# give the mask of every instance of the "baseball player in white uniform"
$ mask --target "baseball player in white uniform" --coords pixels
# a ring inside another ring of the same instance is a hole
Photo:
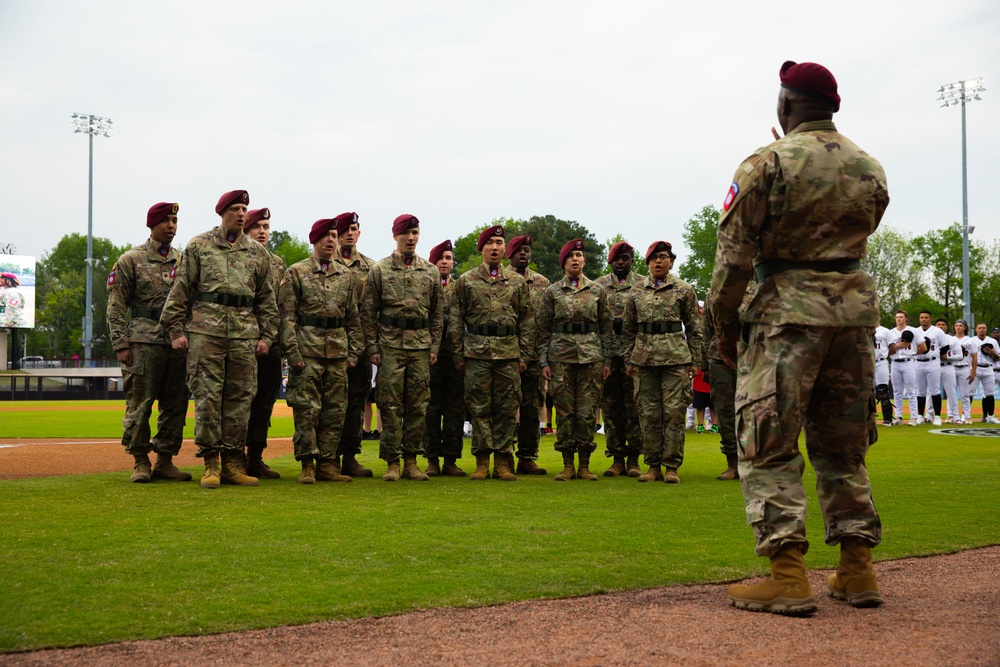
[[[957,319],[954,326],[955,337],[962,349],[962,359],[955,364],[956,376],[956,381],[960,394],[958,424],[972,423],[971,408],[971,400],[974,394],[973,384],[976,378],[978,369],[979,341],[977,337],[968,335],[968,323],[962,319]]]
[[[996,339],[986,335],[987,327],[985,323],[978,323],[976,327],[976,337],[979,343],[979,353],[977,361],[977,373],[975,379],[970,385],[970,392],[974,393],[977,385],[982,387],[983,395],[982,400],[983,422],[995,424],[1000,423],[994,416],[995,386],[994,364],[1000,358],[999,345]]]
[[[901,309],[895,312],[896,326],[885,334],[891,363],[890,369],[894,394],[894,425],[902,423],[903,405],[904,398],[909,402],[910,425],[917,425],[918,406],[915,363],[913,359],[916,354],[926,354],[927,346],[919,329],[907,325],[909,315]]]
[[[892,426],[892,406],[889,382],[890,378],[888,355],[888,343],[886,337],[889,330],[880,325],[876,328],[873,338],[875,354],[875,397],[881,404],[883,420],[883,426]]]
[[[963,423],[960,419],[955,363],[963,359],[962,349],[956,337],[947,334],[947,321],[943,318],[938,318],[934,325],[944,333],[948,341],[946,346],[942,346],[940,353],[940,365],[941,383],[947,402],[947,416],[949,422]]]
[[[918,408],[917,425],[924,423],[927,395],[931,396],[933,424],[937,426],[943,424],[940,417],[941,409],[941,350],[948,345],[948,338],[946,334],[936,327],[932,327],[932,317],[930,311],[924,310],[919,314],[920,329],[927,347],[926,352],[914,355],[918,400]]]

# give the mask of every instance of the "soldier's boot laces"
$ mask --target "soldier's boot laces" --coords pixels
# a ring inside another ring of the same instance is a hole
[[[564,469],[554,477],[554,481],[568,481],[574,479],[576,476],[576,472],[574,466],[574,457],[575,453],[564,451],[562,454],[564,465]]]
[[[443,466],[440,473],[444,476],[448,476],[463,477],[467,476],[466,472],[460,468],[458,466],[454,458],[445,457]]]
[[[301,466],[302,470],[298,479],[298,483],[311,485],[316,483],[316,467],[313,459],[305,459],[301,461]]]
[[[663,473],[659,464],[655,465],[650,465],[647,472],[639,476],[637,481],[642,482],[662,481],[664,478]]]
[[[383,475],[383,481],[392,482],[400,481],[400,462],[398,458],[396,460],[388,462],[386,475]]]
[[[373,471],[358,462],[355,454],[344,454],[342,462],[341,473],[353,477],[373,477]]]
[[[435,477],[441,475],[440,461],[438,457],[427,457],[427,465],[424,473],[429,477]]]
[[[737,480],[739,479],[738,466],[738,457],[734,454],[726,454],[727,464],[727,469],[717,476],[717,480],[724,481]]]
[[[511,467],[512,461],[512,455],[506,454],[499,452],[494,452],[494,472],[496,477],[502,481],[510,482],[517,481],[517,477],[513,472]]]
[[[547,470],[537,465],[535,460],[523,458],[519,458],[518,461],[516,471],[517,474],[533,475],[547,475]]]
[[[130,482],[135,483],[147,483],[152,480],[151,463],[147,453],[139,455],[134,455],[135,461],[132,474],[130,477]]]
[[[857,537],[846,537],[841,540],[840,562],[837,570],[828,577],[827,586],[828,594],[837,599],[844,600],[855,607],[878,607],[882,602],[872,565],[870,547],[866,541]]]
[[[616,457],[613,460],[611,467],[604,471],[603,475],[607,477],[618,477],[626,473],[625,457]]]
[[[192,478],[191,474],[180,470],[172,463],[172,455],[168,453],[158,453],[156,462],[152,469],[152,478],[176,481],[190,481]]]
[[[221,481],[220,455],[217,451],[213,453],[208,454],[204,457],[205,471],[200,483],[201,488],[219,488]]]
[[[477,468],[470,477],[470,480],[481,481],[486,480],[489,475],[489,462],[490,460],[489,453],[480,453],[476,455]]]
[[[404,461],[403,478],[414,481],[428,481],[430,477],[419,469],[415,454],[406,454],[404,457]]]
[[[678,484],[680,481],[679,475],[676,468],[665,468],[663,472],[663,481],[668,484]]]
[[[728,595],[732,604],[738,608],[751,611],[762,611],[790,615],[809,615],[816,611],[817,607],[806,573],[801,545],[791,544],[785,546],[771,558],[771,576],[754,585],[733,584],[728,587]]]
[[[642,474],[639,464],[639,454],[630,454],[626,460],[626,470],[629,477],[637,478]]]
[[[280,473],[269,468],[269,466],[262,459],[263,447],[251,447],[247,446],[247,474],[254,476],[260,479],[280,479]]]
[[[591,455],[591,452],[579,452],[579,467],[576,474],[577,478],[589,481],[598,481],[598,476],[591,472],[589,468],[589,463]]]
[[[336,457],[329,459],[318,459],[316,466],[315,478],[317,482],[321,481],[330,482],[352,482],[352,477],[342,474]]]
[[[242,450],[224,450],[221,455],[222,462],[221,483],[240,486],[259,486],[258,478],[245,474],[245,456]]]

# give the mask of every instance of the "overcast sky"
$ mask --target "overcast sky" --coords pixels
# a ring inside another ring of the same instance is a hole
[[[179,243],[219,223],[213,207],[221,192],[248,189],[252,208],[270,207],[273,227],[305,237],[314,220],[356,210],[362,223],[361,251],[378,259],[392,251],[391,220],[402,212],[422,219],[421,255],[444,238],[454,238],[496,218],[550,214],[582,223],[603,240],[621,232],[639,248],[658,238],[673,241],[683,262],[682,224],[705,205],[720,205],[740,160],[771,139],[780,66],[785,59],[823,63],[837,76],[843,101],[837,127],[884,164],[892,200],[883,223],[918,234],[961,220],[961,111],[934,102],[939,85],[985,76],[985,98],[968,106],[970,223],[977,227],[974,240],[1000,237],[995,201],[1000,181],[1000,6],[995,1],[845,1],[830,3],[579,1],[470,0],[334,2],[81,2],[0,0],[0,205],[0,241],[39,258],[65,234],[87,230],[87,137],[73,133],[69,115],[78,112],[110,117],[116,126],[110,138],[94,138],[94,234],[121,244],[145,241],[145,211],[156,201],[180,202]]]

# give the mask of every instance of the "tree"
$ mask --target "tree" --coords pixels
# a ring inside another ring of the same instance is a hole
[[[275,234],[283,234],[281,241],[272,251],[277,255],[289,266],[306,258],[312,254],[312,246],[305,241],[297,237],[286,232],[276,232],[270,237],[273,242]],[[269,240],[268,247],[270,249],[271,244]]]
[[[927,280],[929,295],[941,304],[943,311],[935,311],[933,315],[944,317],[950,321],[960,316],[963,309],[963,257],[962,228],[957,222],[943,230],[934,230],[913,239],[912,246],[914,253],[914,268],[924,273],[923,278]],[[970,265],[970,285],[981,285],[984,278],[981,269],[986,251],[982,245],[973,243],[969,247]]]
[[[703,208],[685,223],[682,237],[689,253],[688,257],[678,270],[679,277],[691,284],[697,294],[704,299],[707,295],[710,288],[715,255],[718,242],[718,227],[720,211],[713,206],[709,205]]]
[[[983,253],[980,266],[982,278],[979,283],[972,279],[970,293],[973,316],[976,322],[986,322],[989,327],[1000,326],[1000,240],[994,240],[990,246],[980,246]]]
[[[265,247],[270,251],[277,254],[277,250],[282,244],[291,239],[294,238],[289,231],[282,230],[275,231],[273,230]]]
[[[642,255],[642,251],[638,248],[635,248],[634,253],[632,271],[637,274],[645,276],[649,276],[649,270]],[[606,256],[610,251],[612,246],[616,243],[626,240],[622,234],[618,233],[611,239],[605,242]],[[611,265],[607,265],[604,272],[606,274],[612,271]]]
[[[893,322],[894,311],[903,306],[903,302],[908,299],[912,288],[913,279],[916,272],[912,267],[912,251],[909,238],[889,226],[882,226],[868,238],[866,257],[861,260],[862,268],[872,276],[875,282],[882,323],[889,327],[888,322]]]

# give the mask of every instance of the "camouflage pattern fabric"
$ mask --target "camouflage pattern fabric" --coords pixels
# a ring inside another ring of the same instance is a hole
[[[668,273],[659,286],[651,276],[637,283],[628,294],[624,316],[621,348],[623,357],[632,365],[649,367],[682,365],[690,367],[700,365],[704,352],[701,317],[698,311],[697,298],[692,287],[684,281]],[[641,324],[658,325],[664,323],[683,324],[683,331],[648,333],[641,331]]]
[[[626,457],[631,454],[640,454],[643,450],[643,439],[641,433],[638,411],[635,399],[635,389],[633,379],[626,375],[626,364],[622,357],[613,357],[611,367],[611,374],[603,383],[602,399],[600,404],[606,441],[605,455],[610,458],[615,457]]]
[[[347,400],[347,367],[344,359],[304,357],[304,369],[290,368],[286,397],[287,403],[292,407],[295,432],[293,438],[294,455],[297,460],[309,459],[332,460],[336,455],[346,413],[345,408]]]
[[[537,332],[536,350],[542,367],[553,361],[568,363],[587,364],[599,361],[610,366],[610,354],[614,346],[613,322],[606,292],[602,286],[584,276],[580,276],[576,288],[572,284],[571,279],[567,277],[549,286],[544,292],[536,322]],[[596,325],[597,331],[582,333],[566,333],[555,330],[561,324]]]
[[[472,431],[472,455],[495,452],[513,454],[513,440],[516,416],[521,402],[520,374],[517,360],[497,360],[470,358],[466,360],[465,381],[466,406],[471,415]]]
[[[676,366],[636,366],[635,398],[643,437],[643,450],[644,460],[647,465],[660,465],[676,469],[682,465],[684,456],[684,427],[687,407],[691,404],[693,393],[689,365]]]
[[[439,362],[430,367],[430,390],[431,396],[426,413],[426,425],[425,450],[427,458],[438,457],[461,459],[463,445],[463,429],[465,418],[464,376],[454,365],[453,345],[449,336],[449,318],[455,293],[456,280],[450,277],[442,283],[444,329]]]
[[[736,372],[731,369],[722,361],[711,357],[708,361],[709,371],[710,394],[713,405],[712,412],[719,427],[720,441],[720,451],[725,455],[737,455],[735,400],[737,381]]]
[[[123,387],[126,398],[126,408],[124,417],[122,442],[128,455],[140,455],[152,451],[174,455],[180,452],[189,399],[189,393],[186,377],[187,350],[172,350],[168,345],[133,342],[130,346],[134,362],[129,366],[122,365]],[[150,419],[154,402],[158,410],[157,433],[151,438]]]
[[[348,397],[345,420],[338,455],[353,454],[360,454],[362,450],[362,431],[367,429],[368,425],[363,425],[364,410],[372,387],[373,366],[366,356],[362,355],[356,366],[348,370]],[[355,287],[356,300],[360,307],[363,288],[374,260],[357,251],[356,247],[350,248],[341,247],[336,259],[350,270],[356,278]],[[348,256],[343,256],[346,251]]]
[[[23,293],[15,288],[0,288],[0,327],[20,328],[27,326],[27,320],[24,314],[24,305],[25,303]]]
[[[397,461],[405,454],[423,455],[426,425],[426,410],[430,399],[429,376],[429,352],[425,350],[408,350],[386,347],[382,351],[382,361],[376,377],[376,397],[383,424],[380,441],[380,458],[388,462]]]
[[[242,451],[246,440],[250,404],[256,392],[256,339],[227,338],[192,332],[188,334],[189,347],[187,357],[187,383],[195,401],[194,441],[197,447],[196,456],[201,457],[224,450]]]
[[[362,292],[360,315],[365,338],[366,354],[384,353],[389,347],[398,350],[427,350],[431,353],[438,354],[443,332],[443,302],[438,267],[418,256],[413,256],[409,266],[401,253],[394,251],[392,255],[376,262],[370,271]],[[382,316],[394,318],[408,318],[425,321],[428,326],[419,328],[398,327],[381,321]]]
[[[151,238],[144,243],[125,252],[114,265],[107,282],[108,295],[107,316],[110,337],[115,352],[128,349],[131,342],[170,345],[170,340],[158,318],[149,316],[156,312],[148,312],[145,317],[130,317],[131,309],[136,308],[148,311],[160,311],[164,306],[175,280],[181,253],[173,247],[157,243]]]
[[[594,426],[597,408],[600,401],[603,370],[603,362],[577,363],[566,363],[555,361],[551,363],[552,375],[550,390],[558,421],[555,450],[561,452],[591,453],[597,449],[594,439]]]
[[[537,460],[540,440],[540,434],[536,424],[540,421],[539,410],[545,398],[541,388],[541,370],[538,360],[537,347],[533,345],[526,362],[528,368],[521,375],[521,404],[519,408],[519,425],[517,431],[517,458],[528,460]],[[550,281],[543,275],[527,267],[523,277],[529,289],[533,314],[538,312],[545,289],[550,285]]]
[[[625,279],[620,279],[612,272],[599,277],[595,282],[603,287],[606,291],[612,318],[620,330],[623,322],[626,304],[629,293],[633,286],[641,282],[644,277],[631,271]],[[623,356],[622,337],[621,333],[616,333],[613,338],[614,342],[609,354],[611,358]]]
[[[267,437],[274,406],[278,397],[282,381],[282,353],[280,343],[276,341],[269,349],[268,354],[257,358],[258,366],[257,373],[258,389],[251,404],[248,424],[247,447],[265,449],[267,445]],[[272,285],[277,298],[278,287],[284,275],[287,266],[280,257],[269,250]]]

